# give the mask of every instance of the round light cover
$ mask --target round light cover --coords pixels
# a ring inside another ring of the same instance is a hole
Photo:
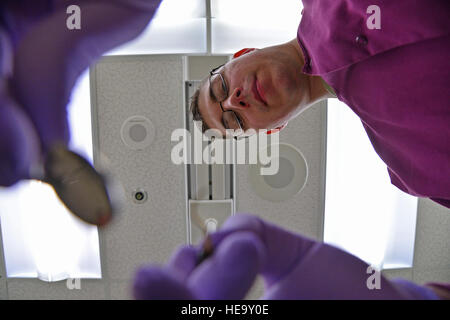
[[[121,136],[123,143],[133,150],[142,150],[150,146],[153,141],[155,137],[155,128],[152,122],[147,118],[143,116],[135,115],[125,120],[122,126],[121,131]]]
[[[261,175],[261,168],[267,167],[258,162],[257,164],[249,166],[249,178],[251,186],[256,194],[263,199],[273,202],[279,202],[287,200],[299,193],[302,190],[306,183],[308,175],[308,168],[306,160],[301,152],[296,148],[289,144],[281,143],[279,146],[279,153],[278,157],[279,165],[279,171],[274,175]],[[263,153],[268,151],[262,150]]]

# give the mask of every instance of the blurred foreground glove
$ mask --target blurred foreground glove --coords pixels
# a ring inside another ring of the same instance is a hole
[[[243,299],[259,273],[263,277],[265,284],[265,293],[262,299],[434,299],[438,298],[431,290],[403,280],[389,281],[380,274],[380,289],[368,289],[372,272],[368,272],[368,265],[360,259],[332,246],[314,241],[287,231],[251,215],[239,214],[229,218],[222,228],[211,236],[215,249],[213,255],[196,267],[200,248],[189,246],[181,247],[170,260],[167,266],[162,268],[156,266],[144,267],[137,272],[134,282],[134,297],[139,299]]]
[[[69,102],[72,89],[80,75],[106,52],[138,36],[146,27],[156,12],[161,0],[32,0],[5,0],[0,3],[0,71],[2,83],[8,83],[8,93],[4,89],[0,94],[0,186],[8,186],[22,179],[30,178],[30,167],[34,161],[43,160],[54,146],[67,146],[70,138],[66,107]],[[67,22],[71,15],[67,10],[71,4],[80,7],[80,29],[69,29]]]
[[[27,178],[29,174],[29,170],[38,157],[38,148],[39,140],[29,117],[19,105],[9,89],[8,78],[11,76],[13,51],[12,45],[6,31],[0,25],[0,186],[9,186],[15,183],[19,179]]]
[[[29,175],[29,171],[33,164],[38,158],[38,145],[39,141],[33,126],[28,117],[9,94],[5,82],[0,80],[0,186],[10,186],[15,183],[19,179],[26,179]]]

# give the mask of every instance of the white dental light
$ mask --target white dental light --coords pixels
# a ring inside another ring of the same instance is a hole
[[[0,212],[3,246],[7,276],[11,278],[38,278],[44,281],[57,281],[69,278],[101,278],[99,241],[97,228],[81,221],[72,215],[59,200],[50,186],[38,181],[22,181],[12,188],[0,190]],[[89,78],[86,71],[79,80],[72,94],[73,98],[69,107],[69,120],[72,131],[70,147],[88,159],[92,162],[92,141],[90,117]]]
[[[417,207],[418,199],[401,191],[391,184],[386,166],[375,152],[359,119],[347,106],[335,99],[329,99],[327,140],[326,197],[324,236],[324,241],[338,246],[381,269],[412,267],[413,258]]]

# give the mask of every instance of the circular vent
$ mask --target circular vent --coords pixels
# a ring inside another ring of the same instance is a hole
[[[300,192],[306,184],[308,173],[307,163],[301,152],[293,146],[288,144],[279,144],[279,155],[271,157],[271,162],[267,165],[258,164],[249,166],[249,174],[251,186],[257,195],[262,198],[274,202],[278,202],[287,200]],[[278,171],[273,175],[265,175],[261,174],[261,169],[275,165],[278,160]],[[275,146],[270,146],[272,152],[276,151]],[[261,152],[267,152],[266,149]],[[271,152],[266,154],[272,154]]]

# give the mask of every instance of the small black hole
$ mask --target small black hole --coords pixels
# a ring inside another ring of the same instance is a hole
[[[138,201],[142,201],[144,198],[145,197],[143,192],[137,192],[135,195],[135,199]]]

